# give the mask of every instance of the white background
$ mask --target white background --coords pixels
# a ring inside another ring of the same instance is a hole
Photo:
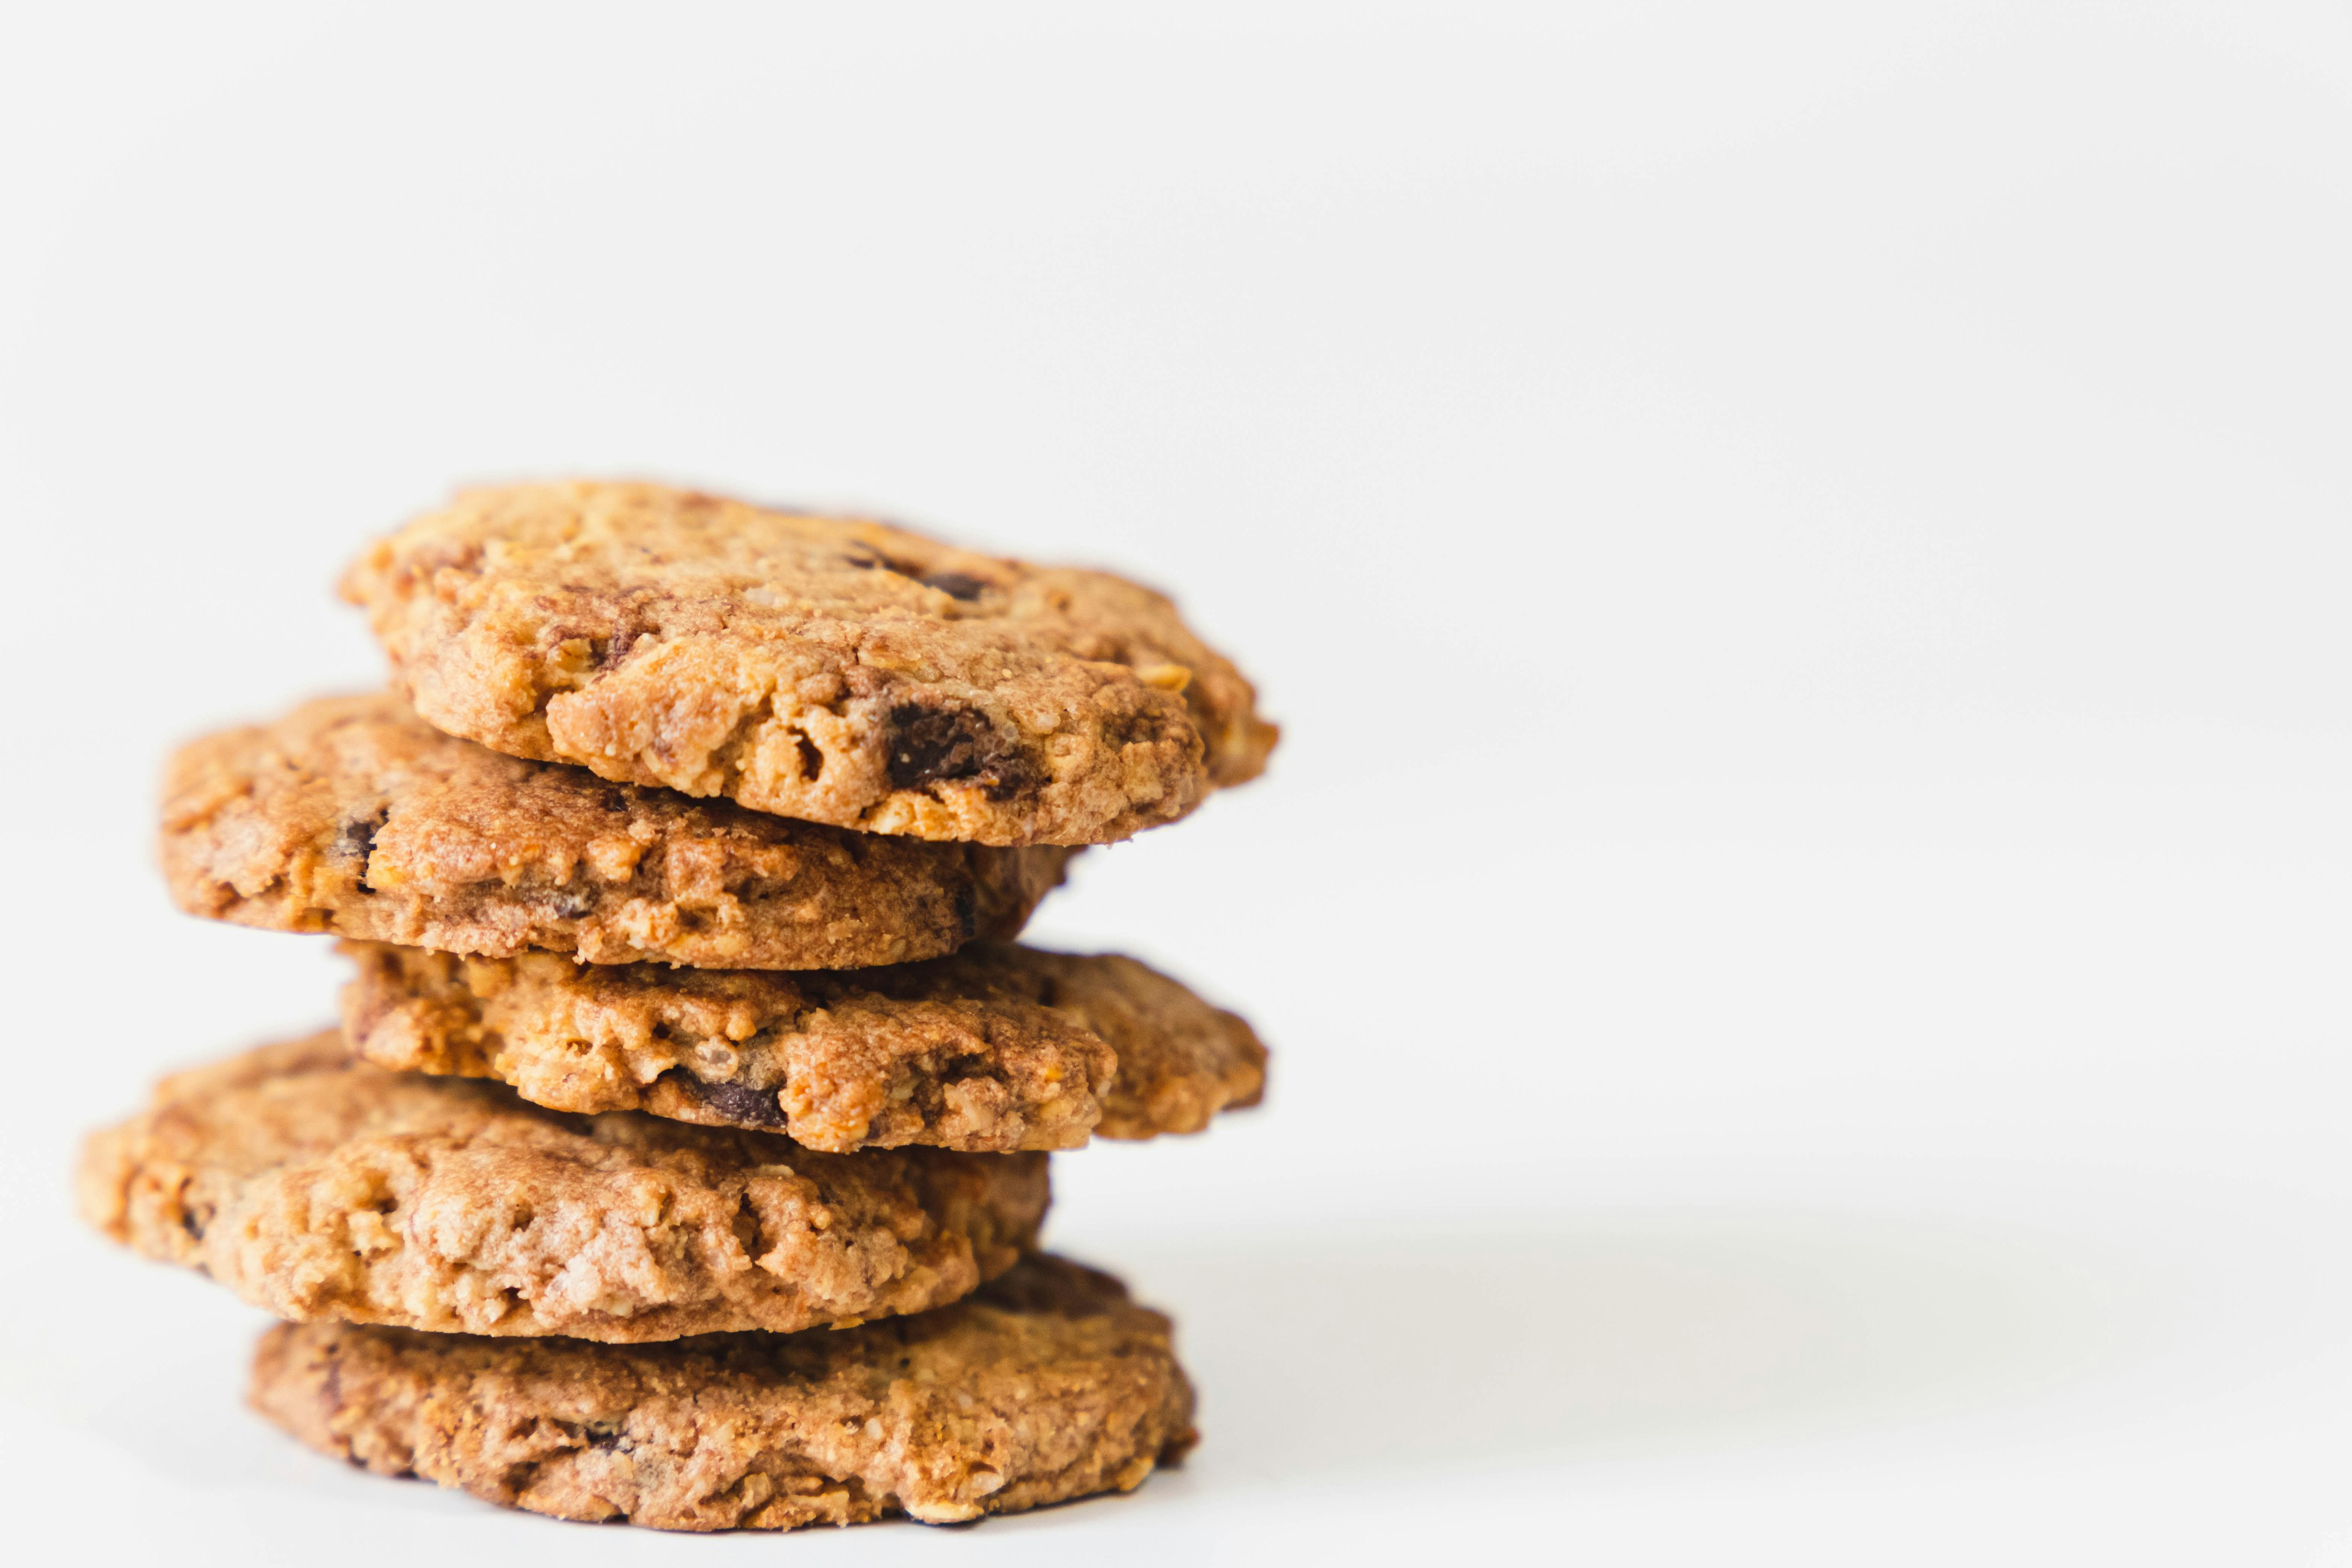
[[[372,1563],[1432,1560],[1507,1550],[1591,1563],[2352,1563],[2352,22],[2322,3],[948,7],[215,4],[18,6],[0,21],[0,295],[9,974],[0,1456],[15,1560]],[[1162,584],[1254,674],[1288,735],[1269,779],[1087,864],[1034,930],[1051,942],[1134,950],[1252,1014],[1277,1050],[1271,1102],[1199,1138],[1064,1156],[1055,1237],[1174,1310],[1203,1394],[1203,1448],[1134,1497],[982,1525],[700,1541],[551,1523],[341,1468],[279,1439],[237,1402],[255,1315],[205,1282],[122,1257],[70,1221],[66,1176],[80,1131],[132,1110],[155,1070],[327,1017],[339,973],[319,942],[202,925],[170,911],[149,858],[153,774],[174,738],[381,673],[331,578],[359,543],[467,478],[641,473],[774,498],[878,509],[989,549],[1109,563]]]

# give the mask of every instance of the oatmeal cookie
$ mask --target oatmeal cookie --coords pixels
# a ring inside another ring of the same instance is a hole
[[[249,1395],[259,1411],[308,1446],[383,1474],[420,1476],[501,1505],[568,1519],[696,1531],[854,1524],[897,1514],[948,1524],[1135,1486],[1192,1445],[1192,1393],[1172,1352],[1168,1320],[1131,1303],[1117,1280],[1054,1258],[1033,1258],[962,1303],[833,1333],[714,1336],[641,1347],[491,1339],[329,1323],[276,1326],[261,1340]]]
[[[928,963],[832,973],[674,969],[659,965],[581,965],[555,953],[476,959],[383,943],[344,945],[359,972],[343,994],[346,1034],[356,1054],[388,1068],[499,1079],[539,1105],[580,1113],[634,1109],[698,1123],[781,1130],[805,1147],[835,1152],[919,1143],[988,1152],[1079,1147],[1094,1133],[1128,1140],[1200,1130],[1219,1109],[1255,1104],[1263,1087],[1265,1050],[1246,1024],[1129,958],[1055,953],[984,942]]]
[[[617,1343],[749,1330],[789,1331],[942,1306],[1011,1267],[1032,1243],[1048,1202],[1045,1155],[871,1150],[850,1155],[811,1152],[773,1133],[699,1127],[631,1112],[581,1118],[530,1106],[499,1085],[389,1071],[352,1061],[332,1030],[166,1079],[150,1110],[86,1144],[79,1185],[83,1215],[103,1233],[149,1257],[199,1268],[247,1300],[296,1321],[326,1319],[497,1336],[564,1335]]]
[[[1069,848],[936,844],[865,835],[603,780],[576,768],[519,760],[440,733],[386,694],[314,700],[271,725],[228,730],[185,746],[169,764],[163,811],[163,860],[174,898],[191,913],[274,930],[321,931],[492,956],[550,949],[599,963],[647,960],[734,968],[847,968],[940,956],[974,937],[1012,937],[1062,874]]]
[[[733,799],[754,809],[874,833],[1002,845],[1105,843],[1184,816],[1210,791],[1258,774],[1276,738],[1241,673],[1192,634],[1161,595],[1100,572],[1045,567],[962,552],[877,522],[775,510],[651,484],[573,482],[473,489],[372,546],[345,575],[343,595],[364,608],[417,712],[444,730],[520,757],[577,763],[609,779]]]

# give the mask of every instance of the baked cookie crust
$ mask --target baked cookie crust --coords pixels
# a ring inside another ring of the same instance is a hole
[[[878,522],[780,511],[653,484],[575,482],[473,489],[374,544],[347,572],[341,592],[365,611],[416,711],[441,729],[519,757],[578,763],[605,778],[731,799],[758,810],[880,834],[1003,845],[1106,843],[1186,815],[1209,791],[1255,777],[1277,738],[1236,668],[1193,636],[1163,595],[1101,572],[1045,567],[963,552]]]
[[[86,1143],[78,1184],[82,1215],[101,1232],[150,1258],[197,1267],[248,1301],[293,1321],[328,1319],[497,1336],[563,1335],[617,1343],[749,1330],[789,1331],[941,1306],[1009,1268],[1032,1243],[1049,1200],[1044,1154],[967,1155],[935,1149],[813,1153],[775,1134],[700,1127],[633,1113],[578,1118],[532,1106],[491,1083],[388,1072],[351,1060],[338,1031],[326,1031],[164,1079],[150,1110]]]
[[[836,1152],[919,1143],[982,1152],[1077,1148],[1093,1134],[1130,1140],[1201,1130],[1218,1110],[1256,1103],[1263,1088],[1265,1050],[1245,1023],[1130,958],[1055,953],[1007,944],[978,943],[929,963],[835,973],[689,970],[654,965],[581,965],[554,953],[475,959],[388,944],[346,942],[359,972],[343,994],[346,1036],[356,1054],[386,1068],[499,1079],[537,1104],[582,1114],[628,1110],[708,1125],[775,1129],[808,1148]]]
[[[735,968],[849,968],[939,956],[978,936],[1012,937],[1062,874],[1069,848],[939,844],[865,835],[598,779],[581,769],[521,761],[440,733],[387,693],[313,700],[272,724],[225,731],[185,746],[167,766],[161,855],[175,900],[191,913],[271,930],[320,931],[490,956],[548,949],[602,963],[648,960]]]
[[[1192,1446],[1192,1392],[1172,1352],[1168,1320],[1130,1302],[1117,1280],[1054,1258],[1032,1258],[964,1303],[830,1334],[713,1336],[651,1347],[507,1341],[336,1324],[278,1325],[261,1340],[249,1394],[256,1409],[308,1446],[384,1475],[417,1475],[501,1505],[577,1521],[623,1521],[668,1530],[785,1529],[856,1523],[901,1513],[929,1523],[953,1523],[1134,1486]]]

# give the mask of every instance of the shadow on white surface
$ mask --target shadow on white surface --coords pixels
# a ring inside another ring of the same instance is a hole
[[[2039,1237],[1951,1224],[1759,1211],[1556,1216],[1496,1229],[1321,1237],[1118,1249],[1140,1293],[1175,1311],[1183,1354],[1202,1386],[1204,1442],[1193,1468],[1204,1482],[1276,1485],[1328,1477],[1364,1481],[1485,1468],[1496,1463],[1743,1443],[1922,1420],[2035,1394],[2091,1377],[2151,1333],[2153,1311],[2121,1261]]]

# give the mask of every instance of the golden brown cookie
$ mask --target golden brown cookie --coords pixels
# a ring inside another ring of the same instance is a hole
[[[183,748],[166,770],[162,857],[176,900],[192,913],[273,930],[326,931],[465,952],[509,955],[537,947],[599,963],[646,960],[737,968],[846,968],[938,956],[977,936],[1012,937],[1061,876],[1069,849],[935,844],[864,835],[600,780],[581,769],[520,761],[436,731],[388,694],[314,700],[271,725],[224,731]]]
[[[332,1030],[166,1079],[151,1110],[89,1140],[79,1181],[82,1213],[98,1229],[149,1257],[201,1268],[248,1301],[296,1321],[328,1319],[500,1336],[560,1334],[618,1343],[752,1329],[786,1331],[944,1305],[1010,1267],[1033,1240],[1048,1202],[1045,1157],[910,1150],[816,1154],[776,1134],[698,1127],[629,1112],[578,1118],[532,1106],[495,1084],[386,1071],[352,1061]]]
[[[484,960],[379,943],[345,943],[359,973],[344,992],[345,1035],[359,1056],[388,1068],[499,1079],[539,1105],[581,1113],[635,1109],[701,1124],[781,1130],[806,1147],[835,1152],[921,1143],[985,1152],[1079,1147],[1093,1133],[1127,1140],[1201,1130],[1216,1110],[1257,1101],[1266,1053],[1246,1024],[1129,958],[1052,953],[1007,944],[980,943],[929,963],[831,973],[690,970],[655,965],[582,965],[552,953]]]
[[[1002,845],[1105,843],[1185,815],[1211,790],[1255,777],[1276,739],[1240,672],[1191,633],[1161,595],[1106,574],[978,556],[879,523],[773,510],[650,484],[571,482],[471,489],[373,546],[346,574],[344,596],[363,606],[416,710],[440,728],[517,756],[576,763],[606,778],[730,798],[759,810],[876,833]]]
[[[261,1340],[249,1397],[259,1411],[310,1447],[384,1474],[421,1476],[496,1503],[571,1520],[621,1521],[670,1530],[778,1529],[862,1522],[900,1513],[934,1524],[962,1521],[1134,1486],[1192,1447],[1192,1393],[1172,1353],[1168,1320],[1131,1303],[1117,1280],[1054,1258],[1034,1258],[958,1305],[834,1333],[712,1336],[647,1347],[487,1339],[339,1324],[278,1325]]]

